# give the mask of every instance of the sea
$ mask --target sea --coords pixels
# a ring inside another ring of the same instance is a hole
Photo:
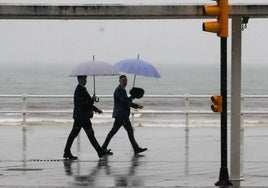
[[[185,102],[184,98],[170,98],[166,96],[175,95],[208,95],[208,98],[190,98],[190,104],[189,109],[192,111],[210,111],[210,96],[220,94],[220,65],[217,63],[213,64],[197,63],[171,63],[155,65],[161,76],[159,79],[140,76],[136,76],[135,87],[142,87],[145,91],[145,95],[165,95],[161,98],[149,98],[135,99],[134,102],[144,105],[144,109],[139,111],[153,111],[157,113],[147,114],[135,112],[135,126],[162,127],[186,127],[186,114],[158,114],[157,112],[172,111],[185,111]],[[68,95],[72,96],[75,88],[77,84],[77,79],[73,77],[68,76],[75,65],[60,63],[55,64],[35,63],[37,64],[29,63],[14,64],[10,63],[1,67],[0,72],[0,95]],[[61,125],[72,124],[73,120],[72,117],[73,101],[72,97],[67,98],[27,98],[27,110],[34,111],[53,111],[53,113],[39,113],[27,114],[26,119],[27,124],[34,125],[52,124]],[[242,65],[242,95],[268,95],[268,66],[264,64],[255,65],[251,64]],[[22,97],[14,98],[0,97],[0,125],[18,125],[22,124],[22,114],[6,112],[4,111],[15,111],[22,110]],[[220,127],[220,115],[215,113],[201,114],[189,114],[189,127]],[[118,84],[118,76],[100,76],[95,78],[96,95],[108,95],[112,96],[114,91]],[[251,111],[258,112],[267,111],[268,105],[268,98],[245,98],[242,107],[242,111]],[[243,125],[248,126],[268,126],[268,114],[256,113],[254,114],[243,114]],[[103,125],[112,126],[113,120],[110,113],[105,113],[100,115],[96,114],[92,120],[94,125]],[[105,112],[111,112],[113,108],[113,98],[100,98],[100,102],[94,104]],[[91,95],[93,92],[93,78],[89,76],[87,80],[87,90]],[[128,77],[128,82],[127,91],[133,87],[134,75],[126,74]],[[228,94],[230,94],[231,82],[231,72],[229,64],[228,67]],[[230,100],[228,100],[228,110],[230,110]],[[61,113],[62,109],[68,111],[68,113]],[[230,114],[228,117],[228,125],[230,125]]]

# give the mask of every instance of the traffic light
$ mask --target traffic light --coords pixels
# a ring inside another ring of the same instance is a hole
[[[212,111],[215,112],[222,112],[222,96],[219,96],[215,95],[211,97],[211,100],[213,104],[211,106]]]
[[[216,33],[220,37],[228,37],[228,17],[229,11],[228,0],[215,0],[213,1],[217,1],[217,5],[208,5],[203,7],[203,14],[209,16],[215,16],[217,17],[217,21],[209,22],[204,22],[203,25],[203,31],[211,32]]]

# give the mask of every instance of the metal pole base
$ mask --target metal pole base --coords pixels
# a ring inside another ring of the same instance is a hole
[[[228,170],[229,169],[225,167],[221,167],[220,170],[219,181],[215,183],[215,186],[231,186],[233,185],[229,179]]]

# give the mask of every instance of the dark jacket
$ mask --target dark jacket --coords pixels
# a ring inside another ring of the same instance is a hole
[[[120,118],[129,117],[130,113],[130,107],[137,108],[138,108],[138,105],[132,102],[132,100],[129,96],[128,98],[125,88],[120,85],[115,89],[114,94],[114,101],[113,118]]]
[[[97,112],[98,110],[99,109],[92,104],[94,104],[94,100],[91,97],[87,91],[86,87],[80,84],[78,84],[75,90],[74,95],[74,104],[73,117],[74,119],[89,118],[93,111]]]

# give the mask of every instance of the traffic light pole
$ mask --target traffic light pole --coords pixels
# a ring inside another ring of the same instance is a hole
[[[228,186],[233,184],[229,181],[228,167],[227,164],[227,37],[221,37],[221,90],[222,102],[221,123],[221,165],[219,177],[219,181],[214,185],[218,186]]]

